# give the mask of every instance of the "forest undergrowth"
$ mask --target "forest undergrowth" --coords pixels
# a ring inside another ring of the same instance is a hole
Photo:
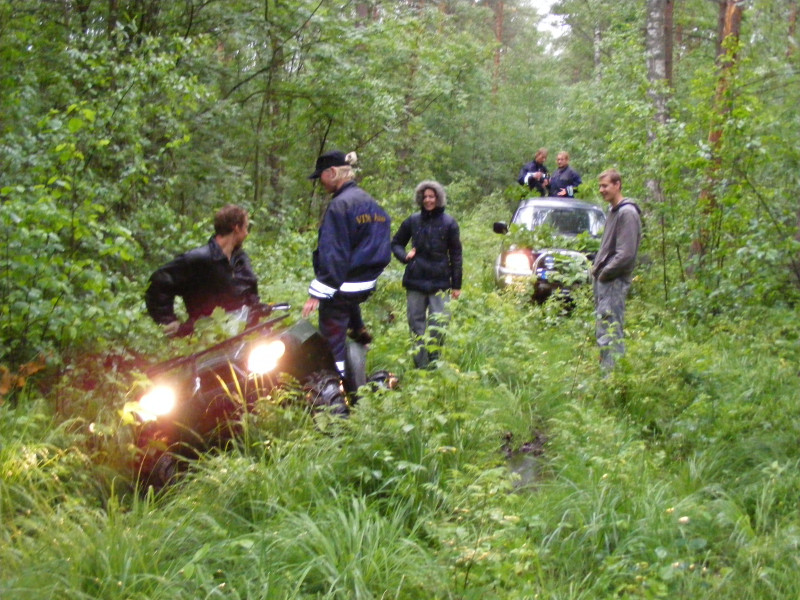
[[[367,391],[350,417],[321,431],[300,408],[269,405],[248,419],[246,436],[226,450],[201,456],[182,479],[159,494],[137,494],[129,467],[131,438],[118,414],[136,378],[129,370],[87,363],[44,390],[33,385],[0,407],[0,597],[12,599],[383,598],[457,599],[722,598],[800,598],[797,557],[800,540],[800,416],[796,311],[790,306],[736,306],[701,317],[676,298],[665,303],[654,266],[640,268],[627,314],[627,355],[606,378],[597,365],[590,291],[583,288],[569,316],[557,304],[531,305],[523,295],[495,291],[490,268],[500,240],[490,232],[499,204],[489,203],[459,218],[465,245],[465,287],[454,311],[441,361],[435,370],[413,370],[398,263],[393,264],[365,312],[375,337],[369,356],[371,368],[388,368],[400,376],[400,389]],[[272,252],[254,234],[250,251],[258,268],[260,254],[269,255],[272,274],[285,262],[291,278],[267,278],[261,295],[300,306],[309,271],[288,266],[293,254]]]

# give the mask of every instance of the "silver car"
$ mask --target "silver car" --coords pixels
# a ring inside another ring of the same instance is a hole
[[[568,288],[580,281],[566,281],[559,275],[560,271],[577,271],[580,279],[588,280],[593,253],[558,247],[532,248],[517,244],[504,244],[495,264],[495,279],[498,286],[524,286],[533,283],[533,296],[536,301],[543,302],[557,289]],[[512,219],[512,224],[517,224],[532,232],[546,224],[561,239],[573,238],[582,233],[587,233],[594,238],[600,237],[607,218],[599,206],[570,198],[547,197],[526,199],[521,201]],[[495,222],[493,228],[496,233],[507,234],[510,227],[504,222]]]

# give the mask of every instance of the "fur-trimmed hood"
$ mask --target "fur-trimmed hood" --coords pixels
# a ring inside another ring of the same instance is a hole
[[[447,203],[447,196],[444,187],[436,181],[429,180],[421,182],[416,188],[415,193],[415,200],[418,207],[422,208],[424,189],[432,189],[436,195],[437,199],[436,206],[438,208],[444,208]]]

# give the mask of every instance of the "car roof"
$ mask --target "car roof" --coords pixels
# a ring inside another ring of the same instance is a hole
[[[516,210],[526,207],[549,208],[572,208],[586,210],[592,210],[603,211],[600,206],[572,198],[554,197],[535,197],[521,200]]]

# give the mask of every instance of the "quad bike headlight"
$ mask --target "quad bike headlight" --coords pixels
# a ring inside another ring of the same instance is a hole
[[[279,340],[275,340],[270,342],[256,345],[251,349],[248,358],[248,370],[252,373],[262,375],[272,371],[277,366],[278,362],[285,352],[286,348],[285,343]]]
[[[176,394],[173,388],[164,385],[154,387],[143,396],[139,401],[139,406],[136,412],[144,421],[151,421],[172,411],[176,403]]]

